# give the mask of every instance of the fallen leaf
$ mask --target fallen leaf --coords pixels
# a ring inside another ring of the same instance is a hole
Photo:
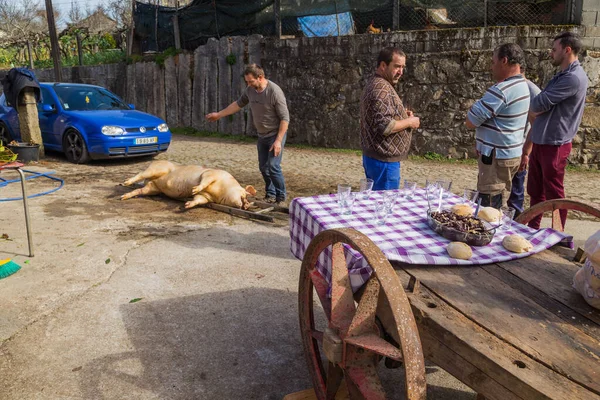
[[[80,247],[84,245],[86,243],[84,242],[79,244],[78,243],[77,247]]]
[[[266,276],[262,274],[255,274],[255,275],[257,279],[261,279],[262,278]]]
[[[105,264],[109,264],[111,261],[110,257],[109,259],[108,257],[105,261]]]
[[[129,303],[134,303],[138,302],[142,300],[142,298],[135,298],[131,300],[130,299]]]
[[[3,233],[1,237],[1,238],[6,240],[9,239],[9,235],[5,233]]]
[[[76,372],[81,370],[82,368],[82,366],[77,367],[72,369],[72,372]]]
[[[25,264],[29,264],[30,260],[25,260],[24,262]]]

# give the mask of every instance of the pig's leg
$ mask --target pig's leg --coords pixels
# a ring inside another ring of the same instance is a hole
[[[193,197],[193,200],[189,201],[185,203],[185,208],[187,209],[200,205],[206,204],[210,202],[205,196],[201,194],[198,194]]]
[[[134,190],[128,193],[121,196],[121,200],[126,200],[136,196],[153,195],[160,194],[161,192],[153,181],[151,181],[142,188]]]
[[[195,195],[199,194],[205,189],[217,180],[216,179],[215,177],[207,176],[202,176],[200,183],[192,188],[192,194]]]
[[[125,186],[130,186],[134,184],[147,178],[144,177],[144,172],[138,174],[131,178],[127,180],[122,184]]]
[[[144,171],[127,180],[122,184],[125,186],[129,186],[135,183],[146,179],[151,180],[158,178],[165,175],[170,172],[173,166],[169,161],[155,161]]]

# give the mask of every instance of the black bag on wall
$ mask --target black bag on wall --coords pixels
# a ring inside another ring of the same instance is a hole
[[[33,71],[26,68],[12,68],[1,81],[6,98],[7,105],[17,109],[17,106],[21,100],[20,95],[24,88],[33,88],[38,104],[41,100],[41,92],[39,83]]]

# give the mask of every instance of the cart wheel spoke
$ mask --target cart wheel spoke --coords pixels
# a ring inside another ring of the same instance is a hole
[[[329,362],[328,364],[326,386],[327,387],[326,394],[326,400],[334,400],[344,376],[344,373],[341,367],[338,366],[333,363]]]
[[[385,392],[377,373],[376,366],[372,363],[362,365],[349,367],[345,369],[345,373],[346,383],[351,400],[360,400],[364,399],[373,400],[385,400]]]
[[[349,336],[356,336],[376,331],[375,320],[379,294],[380,290],[380,286],[379,282],[375,277],[368,280],[358,305],[357,310],[351,323],[348,333]]]
[[[334,243],[332,251],[332,273],[331,306],[331,325],[339,330],[341,334],[347,332],[355,312],[355,306],[352,289],[350,283],[343,246],[343,243]]]
[[[331,318],[331,300],[328,298],[327,293],[329,286],[327,282],[323,276],[315,269],[310,272],[310,276],[312,283],[319,298],[324,311],[328,320],[332,319]]]
[[[320,343],[318,344],[322,344],[323,340],[323,336],[324,334],[322,331],[312,330],[310,333],[313,339],[317,340]]]
[[[369,351],[398,361],[402,360],[402,350],[383,339],[379,336],[375,334],[366,334],[359,336],[349,337],[345,339],[345,343],[364,349]]]

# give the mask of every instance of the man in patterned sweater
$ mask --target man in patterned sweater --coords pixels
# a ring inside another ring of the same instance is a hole
[[[380,51],[377,61],[377,68],[374,75],[367,83],[361,96],[360,123],[361,144],[363,152],[363,165],[366,176],[374,181],[373,190],[379,190],[398,189],[400,181],[400,161],[407,158],[412,136],[412,130],[420,127],[420,120],[410,111],[405,110],[402,102],[394,87],[402,75],[406,64],[406,56],[400,49],[388,47]]]

